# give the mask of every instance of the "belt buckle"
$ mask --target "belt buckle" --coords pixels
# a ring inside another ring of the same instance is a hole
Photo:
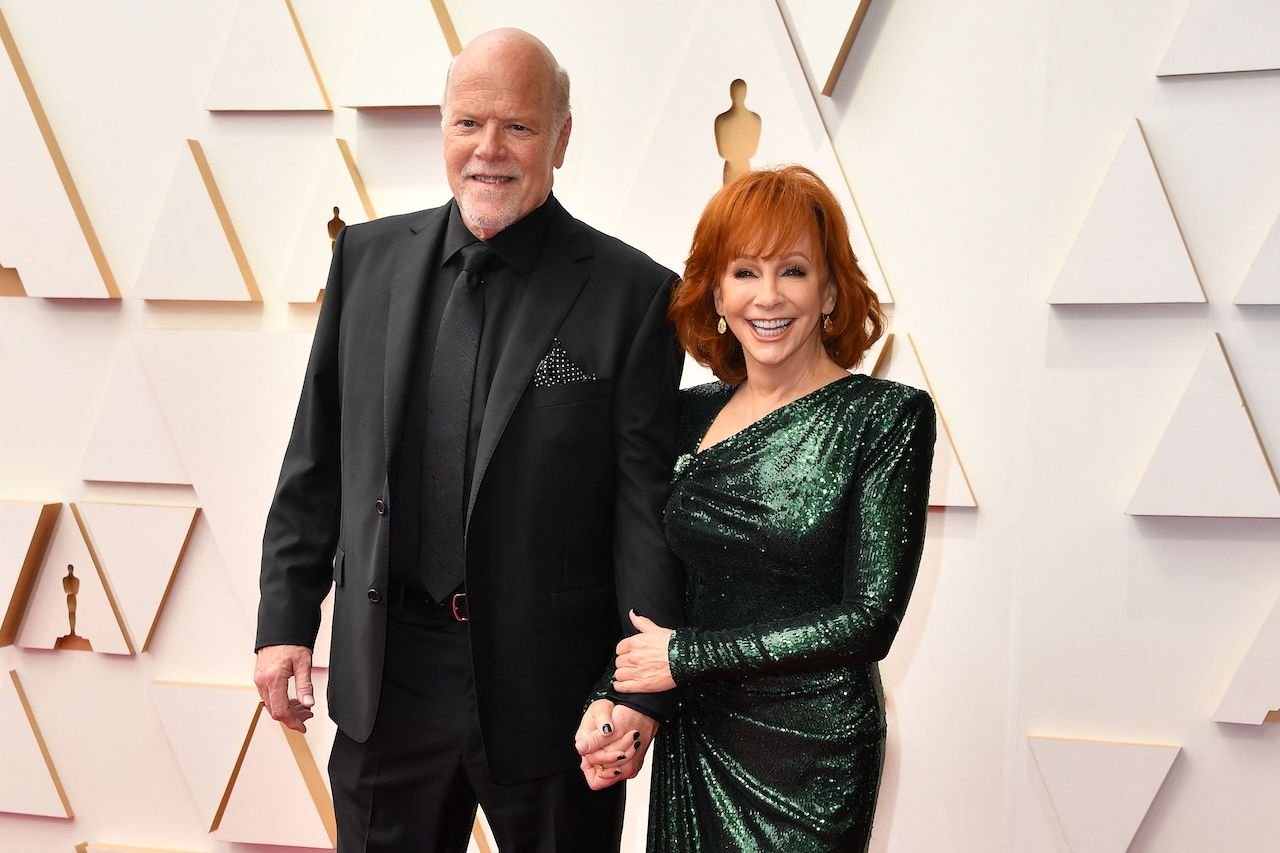
[[[455,621],[464,623],[469,621],[467,598],[467,593],[463,592],[453,594],[450,601],[452,615]]]

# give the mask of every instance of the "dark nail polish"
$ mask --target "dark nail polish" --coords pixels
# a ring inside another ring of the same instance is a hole
[[[614,770],[614,775],[617,776],[621,775],[622,770]]]
[[[624,753],[623,755],[619,755],[617,759],[619,761],[624,761],[628,758],[627,757]]]
[[[606,722],[601,728],[602,732],[607,735],[612,733],[613,729],[612,725]]]

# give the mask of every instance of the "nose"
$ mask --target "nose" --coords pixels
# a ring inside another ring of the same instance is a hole
[[[768,273],[760,277],[753,301],[758,308],[769,309],[779,306],[782,301],[778,280],[776,274]]]
[[[501,160],[505,153],[505,147],[500,125],[495,122],[489,122],[484,125],[480,132],[475,151],[475,155],[481,159],[489,161]]]

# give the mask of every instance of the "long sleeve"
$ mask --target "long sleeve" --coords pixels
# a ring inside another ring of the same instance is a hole
[[[634,633],[627,614],[632,608],[664,625],[683,625],[681,598],[683,575],[668,548],[661,524],[662,509],[669,492],[671,471],[674,460],[678,385],[684,358],[666,315],[673,278],[663,282],[654,295],[631,346],[617,388],[614,420],[617,451],[617,484],[614,535],[614,557],[619,619],[626,634]],[[619,694],[612,691],[613,659],[587,701],[606,697],[659,719],[667,718],[676,705],[672,694]]]
[[[260,582],[260,597],[255,648],[283,644],[313,646],[320,626],[320,605],[332,585],[334,553],[338,536],[340,492],[339,448],[340,416],[338,369],[338,345],[342,295],[343,248],[348,231],[344,229],[338,236],[292,432],[265,527]]]
[[[847,527],[842,565],[843,592],[838,603],[797,615],[726,629],[679,628],[674,634],[668,651],[673,675],[678,686],[709,680],[735,680],[773,673],[805,671],[880,660],[887,654],[905,611],[920,562],[926,524],[929,482],[936,426],[932,400],[922,391],[887,396],[895,405],[869,414],[851,468],[852,490],[845,518]]]

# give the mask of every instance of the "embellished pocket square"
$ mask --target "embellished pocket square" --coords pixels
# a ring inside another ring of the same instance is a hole
[[[532,380],[532,386],[536,388],[547,388],[596,379],[595,374],[585,371],[571,359],[557,337],[536,368]]]

